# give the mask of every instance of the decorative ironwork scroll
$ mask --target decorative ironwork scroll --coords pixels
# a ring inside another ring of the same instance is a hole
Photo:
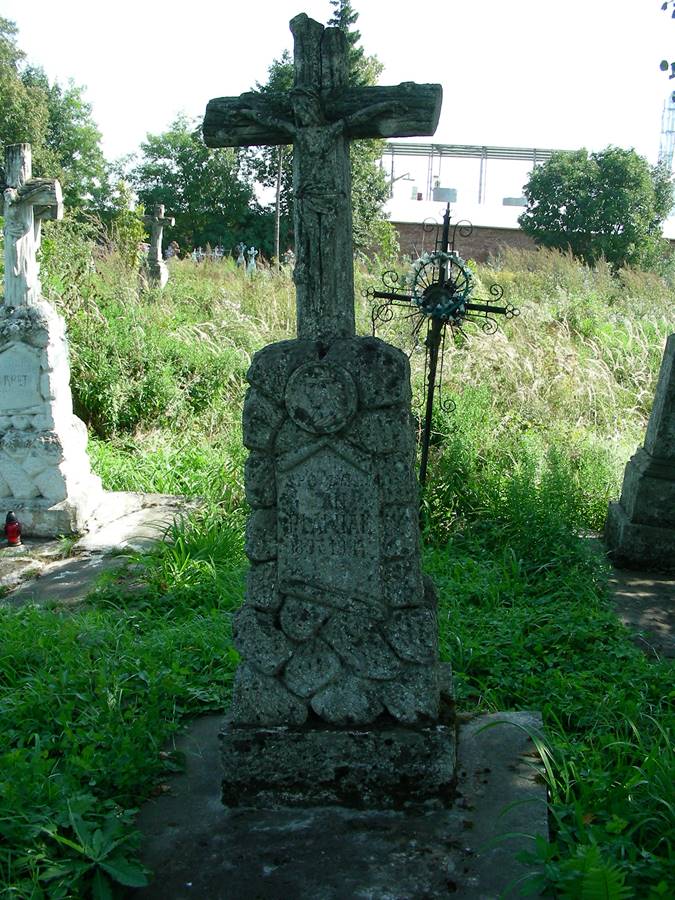
[[[419,479],[422,485],[426,482],[434,400],[437,394],[442,410],[453,409],[454,403],[442,399],[443,375],[443,362],[447,328],[454,335],[458,333],[464,334],[464,325],[478,324],[486,335],[497,332],[496,314],[511,318],[519,315],[519,310],[511,304],[500,305],[504,292],[500,285],[494,283],[489,289],[490,299],[478,298],[476,281],[471,270],[455,249],[457,237],[468,237],[473,230],[469,221],[461,220],[450,227],[450,204],[444,214],[442,227],[437,226],[437,235],[434,252],[423,254],[413,265],[407,276],[403,279],[394,271],[385,272],[382,277],[384,290],[369,289],[366,294],[374,303],[372,310],[373,334],[378,323],[389,323],[393,318],[396,305],[407,310],[406,318],[413,319],[413,336],[418,339],[426,324],[425,346],[424,405]]]

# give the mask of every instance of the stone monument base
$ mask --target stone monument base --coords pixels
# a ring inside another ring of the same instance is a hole
[[[355,809],[398,809],[419,806],[434,800],[448,806],[453,799],[456,776],[456,730],[454,724],[434,724],[414,728],[392,723],[388,724],[337,728],[317,723],[317,727],[244,727],[228,724],[220,736],[223,767],[222,799],[225,806],[269,809],[298,806],[337,805]]]
[[[87,454],[87,428],[73,413],[65,321],[43,300],[29,306],[0,308],[0,511],[15,511],[25,536],[50,537],[84,532],[89,517],[103,497],[101,479],[92,472]]]
[[[515,897],[527,878],[538,875],[538,869],[518,860],[522,852],[531,851],[534,839],[548,840],[546,789],[532,736],[542,733],[541,716],[532,711],[487,714],[459,724],[457,780],[452,807],[395,810],[351,809],[333,805],[267,809],[225,808],[220,801],[220,776],[216,735],[223,721],[218,714],[191,720],[185,733],[177,736],[167,749],[177,751],[185,761],[186,771],[168,777],[169,790],[143,804],[137,823],[142,836],[141,859],[155,874],[152,885],[134,891],[135,900],[181,900],[193,897],[221,900],[349,898],[464,898]]]
[[[669,459],[660,458],[649,453],[644,447],[639,447],[626,466],[620,502],[610,503],[605,529],[605,538],[609,555],[618,566],[667,571],[675,571],[675,463]]]
[[[150,282],[155,286],[163,289],[167,283],[169,278],[169,273],[168,268],[164,262],[162,261],[156,263],[150,262],[148,265],[148,274]]]
[[[70,497],[57,503],[42,499],[13,501],[13,510],[21,523],[23,535],[37,537],[53,537],[59,535],[75,535],[84,533],[87,529],[91,517],[103,499],[102,489],[89,492],[83,492],[79,495]],[[99,486],[94,484],[95,489]]]
[[[661,527],[632,521],[619,502],[609,503],[609,508],[605,528],[605,538],[610,558],[619,567],[643,569],[659,571],[675,571],[675,527]]]

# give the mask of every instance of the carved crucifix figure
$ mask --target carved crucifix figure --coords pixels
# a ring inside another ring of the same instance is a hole
[[[156,204],[153,209],[153,214],[142,217],[144,224],[149,227],[151,232],[150,249],[148,255],[148,261],[151,268],[162,263],[162,242],[163,226],[173,227],[175,223],[174,217],[164,216],[165,208],[163,204]]]
[[[4,280],[5,294],[5,306],[14,307],[35,305],[40,300],[41,290],[37,257],[41,236],[41,223],[43,219],[59,219],[63,217],[62,193],[59,181],[51,179],[32,178],[32,163],[31,148],[29,144],[17,144],[6,147],[6,184],[4,195],[5,272]]]
[[[300,13],[289,23],[294,37],[295,82],[292,91],[275,94],[248,93],[236,98],[216,98],[208,104],[203,127],[205,143],[210,147],[294,144],[293,173],[296,266],[294,276],[297,290],[298,337],[312,339],[348,338],[355,334],[351,197],[350,139],[433,134],[439,118],[442,96],[441,86],[407,83],[392,87],[348,87],[347,38],[338,28],[328,28]]]

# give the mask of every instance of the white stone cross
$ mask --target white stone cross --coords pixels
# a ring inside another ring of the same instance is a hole
[[[61,219],[63,215],[62,193],[59,181],[52,179],[32,178],[32,157],[30,144],[14,144],[6,148],[5,162],[6,186],[4,193],[4,228],[5,246],[4,303],[7,308],[34,305],[39,302],[41,294],[37,257],[41,236],[41,223],[43,219]]]
[[[165,217],[165,208],[163,204],[155,204],[152,215],[147,215],[142,218],[145,225],[150,227],[151,233],[150,247],[148,255],[148,260],[150,264],[158,264],[162,262],[162,249],[161,249],[163,229],[165,225],[171,227],[175,225],[175,219],[172,217]]]

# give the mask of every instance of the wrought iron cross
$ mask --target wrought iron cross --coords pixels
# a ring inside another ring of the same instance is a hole
[[[60,219],[64,216],[60,183],[55,179],[32,178],[32,157],[30,144],[14,144],[6,147],[4,200],[5,274],[4,279],[5,295],[4,302],[6,306],[17,307],[37,303],[41,295],[37,257],[41,236],[41,222],[45,219]]]
[[[355,332],[351,195],[350,139],[434,134],[438,122],[442,98],[441,85],[406,83],[391,87],[348,87],[347,40],[341,29],[325,27],[302,13],[291,20],[290,28],[294,38],[294,89],[274,94],[245,93],[238,97],[213,99],[208,103],[203,126],[204,140],[209,147],[293,144],[293,179],[296,263],[294,276],[296,286],[299,338],[323,340],[353,336]]]
[[[373,328],[378,319],[388,321],[391,317],[391,305],[403,306],[409,310],[409,317],[417,319],[413,334],[418,334],[425,322],[427,326],[425,368],[425,410],[422,433],[419,480],[422,486],[426,480],[432,425],[432,414],[436,390],[442,383],[442,362],[446,328],[462,332],[462,326],[469,322],[480,322],[485,333],[494,333],[498,327],[492,315],[504,315],[507,319],[519,315],[519,310],[511,304],[503,306],[481,300],[474,296],[474,280],[470,270],[455,250],[455,240],[458,230],[460,235],[468,236],[472,230],[470,224],[460,221],[450,231],[450,203],[445,212],[441,233],[437,239],[434,253],[424,255],[415,263],[405,286],[399,286],[398,274],[391,272],[384,273],[383,280],[388,290],[380,291],[369,289],[366,293],[369,298],[385,301],[373,307]],[[494,301],[500,301],[504,292],[500,285],[494,284],[488,289]],[[439,359],[441,363],[441,376],[439,376]]]

